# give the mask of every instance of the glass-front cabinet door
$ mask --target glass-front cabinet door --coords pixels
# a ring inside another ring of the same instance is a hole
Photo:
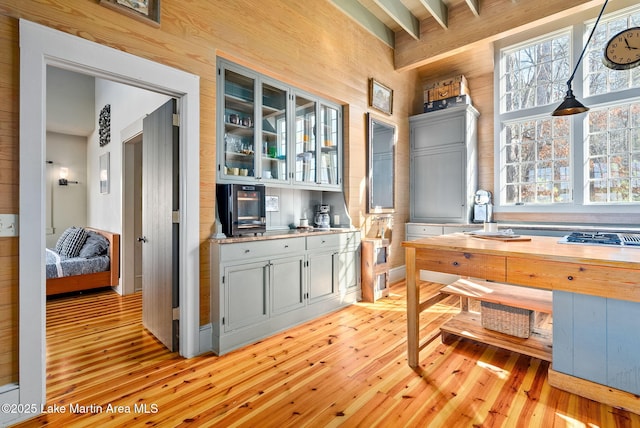
[[[262,83],[262,115],[261,130],[262,134],[261,169],[261,178],[265,180],[273,180],[279,182],[289,182],[288,159],[288,148],[287,103],[288,95],[287,90],[268,83]]]
[[[341,160],[342,120],[341,107],[251,70],[223,59],[218,59],[218,96],[218,143],[217,154],[218,182],[224,183],[243,182],[262,182],[266,185],[341,191]]]
[[[222,174],[226,176],[249,177],[256,177],[254,112],[255,108],[255,79],[226,68],[222,69],[224,82],[224,143],[223,162],[221,168]]]
[[[294,98],[295,106],[295,164],[294,179],[295,183],[316,183],[317,179],[317,149],[316,126],[316,102],[304,96],[296,94]]]
[[[339,148],[339,141],[341,140],[340,125],[341,117],[338,108],[320,104],[320,162],[319,183],[327,185],[340,185],[340,180],[339,173],[340,169]]]

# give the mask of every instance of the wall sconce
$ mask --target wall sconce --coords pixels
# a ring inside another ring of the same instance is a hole
[[[571,115],[585,112],[589,110],[589,108],[580,103],[575,97],[572,90],[572,82],[585,53],[601,17],[607,5],[608,0],[606,0],[595,23],[587,41],[583,48],[582,52],[568,81],[567,82],[568,89],[563,102],[552,112],[552,116],[558,116]]]
[[[64,167],[61,167],[59,173],[59,185],[61,186],[65,186],[69,184],[70,183],[78,184],[78,181],[68,181],[67,179],[69,172],[68,168]]]

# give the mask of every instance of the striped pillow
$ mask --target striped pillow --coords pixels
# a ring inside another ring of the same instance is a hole
[[[74,227],[70,227],[68,228],[62,233],[57,242],[54,249],[56,253],[60,254],[62,250],[64,243],[65,240],[69,235],[72,232],[76,229],[75,225]]]
[[[79,254],[87,238],[87,231],[83,228],[74,228],[65,238],[63,242],[61,250],[59,252],[60,256],[65,257],[77,257]]]

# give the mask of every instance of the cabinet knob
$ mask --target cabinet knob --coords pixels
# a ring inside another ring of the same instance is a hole
[[[570,281],[571,281],[575,278],[574,277],[570,275],[566,278]]]
[[[452,266],[457,266],[460,264],[456,261],[455,260],[452,264],[454,265]]]
[[[290,245],[286,244],[285,243],[284,248],[289,248],[289,246]]]
[[[245,251],[245,255],[246,254],[250,252],[250,249],[245,249],[244,253]]]

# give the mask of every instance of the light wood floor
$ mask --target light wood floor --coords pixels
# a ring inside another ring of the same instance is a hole
[[[437,339],[421,352],[419,370],[411,370],[406,363],[406,324],[404,283],[392,287],[391,296],[373,304],[361,303],[284,332],[221,357],[209,354],[186,360],[166,351],[141,325],[141,300],[139,295],[122,298],[112,292],[56,299],[47,302],[47,405],[64,413],[50,413],[20,424],[24,427],[49,425],[71,427],[181,426],[314,427],[341,426],[390,427],[640,427],[640,416],[603,405],[550,387],[547,382],[548,363],[466,340],[446,346]],[[427,336],[456,311],[456,298],[450,298],[422,315],[423,336]]]

